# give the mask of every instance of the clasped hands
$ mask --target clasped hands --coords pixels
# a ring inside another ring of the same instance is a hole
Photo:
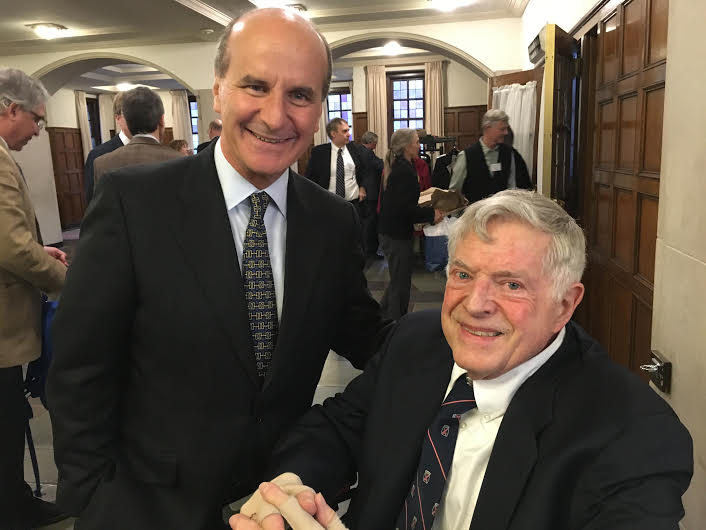
[[[337,515],[326,503],[321,493],[315,493],[311,488],[304,486],[298,476],[293,473],[284,473],[271,481],[262,483],[250,499],[244,504],[239,513],[230,518],[229,523],[233,530],[285,530],[285,519],[293,530],[346,530]]]

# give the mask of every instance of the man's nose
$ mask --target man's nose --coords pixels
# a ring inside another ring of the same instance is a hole
[[[261,119],[267,126],[271,130],[275,130],[281,127],[286,120],[286,107],[287,103],[284,95],[273,92],[266,99],[265,97],[259,114]]]
[[[493,312],[495,308],[495,289],[492,281],[484,278],[476,278],[468,287],[468,291],[464,301],[464,306],[469,313],[475,315],[488,314]]]

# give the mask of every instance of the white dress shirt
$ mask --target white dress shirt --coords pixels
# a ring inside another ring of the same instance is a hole
[[[251,210],[249,198],[251,194],[263,191],[267,192],[271,199],[265,212],[264,218],[276,297],[278,319],[281,320],[284,291],[284,270],[286,243],[287,222],[286,218],[287,204],[287,191],[289,172],[288,167],[276,181],[264,190],[258,189],[238,173],[227,160],[222,152],[220,138],[215,145],[214,156],[215,164],[223,193],[238,257],[239,264],[242,272],[243,246],[246,230],[250,217]]]
[[[467,166],[465,150],[460,152],[452,168],[452,175],[450,180],[449,189],[454,190],[462,191],[465,180],[467,176]],[[499,161],[499,149],[497,145],[492,149],[486,146],[480,138],[479,140],[488,169],[491,171],[491,166]],[[510,169],[508,173],[507,189],[516,189],[516,184],[514,152],[512,152]]]
[[[352,156],[344,144],[342,155],[344,167],[344,179],[345,193],[344,198],[349,201],[359,200],[359,188],[356,179],[356,168]],[[332,143],[331,145],[330,174],[329,191],[336,194],[336,179],[337,159],[339,147]]]
[[[118,134],[124,146],[128,144],[130,140],[125,133],[124,133],[121,129]]]
[[[564,339],[566,329],[562,329],[548,347],[532,358],[499,377],[493,379],[472,381],[477,408],[471,410],[461,416],[450,474],[442,495],[441,508],[433,523],[432,530],[456,530],[469,528],[494,443],[506,410],[519,387],[547,361],[558,350]],[[454,364],[446,395],[450,392],[456,380],[467,371]]]

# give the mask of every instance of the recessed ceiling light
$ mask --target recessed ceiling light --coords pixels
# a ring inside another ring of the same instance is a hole
[[[458,8],[467,6],[473,3],[476,0],[430,0],[432,7],[441,11],[448,12],[452,11]]]
[[[401,51],[401,47],[399,43],[395,41],[390,41],[382,47],[383,54],[387,55],[398,55]]]
[[[100,90],[108,91],[113,92],[118,91],[122,92],[130,90],[137,87],[143,87],[148,88],[152,90],[159,90],[159,88],[153,86],[141,84],[124,83],[120,83],[116,85],[93,86],[92,88]]]
[[[41,38],[46,39],[51,39],[69,36],[68,28],[62,25],[53,23],[37,23],[26,25],[30,28]]]

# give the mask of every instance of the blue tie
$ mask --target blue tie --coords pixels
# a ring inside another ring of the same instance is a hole
[[[459,418],[466,412],[476,407],[473,389],[465,374],[458,378],[427,431],[423,444],[418,467],[396,524],[396,530],[431,530],[434,519],[440,507],[442,494],[450,473],[459,426]]]
[[[251,214],[245,235],[243,247],[243,276],[250,328],[251,341],[256,362],[258,375],[261,379],[265,377],[269,367],[277,337],[278,329],[277,309],[273,275],[270,261],[266,229],[264,223],[264,215],[270,198],[265,191],[250,195]]]

